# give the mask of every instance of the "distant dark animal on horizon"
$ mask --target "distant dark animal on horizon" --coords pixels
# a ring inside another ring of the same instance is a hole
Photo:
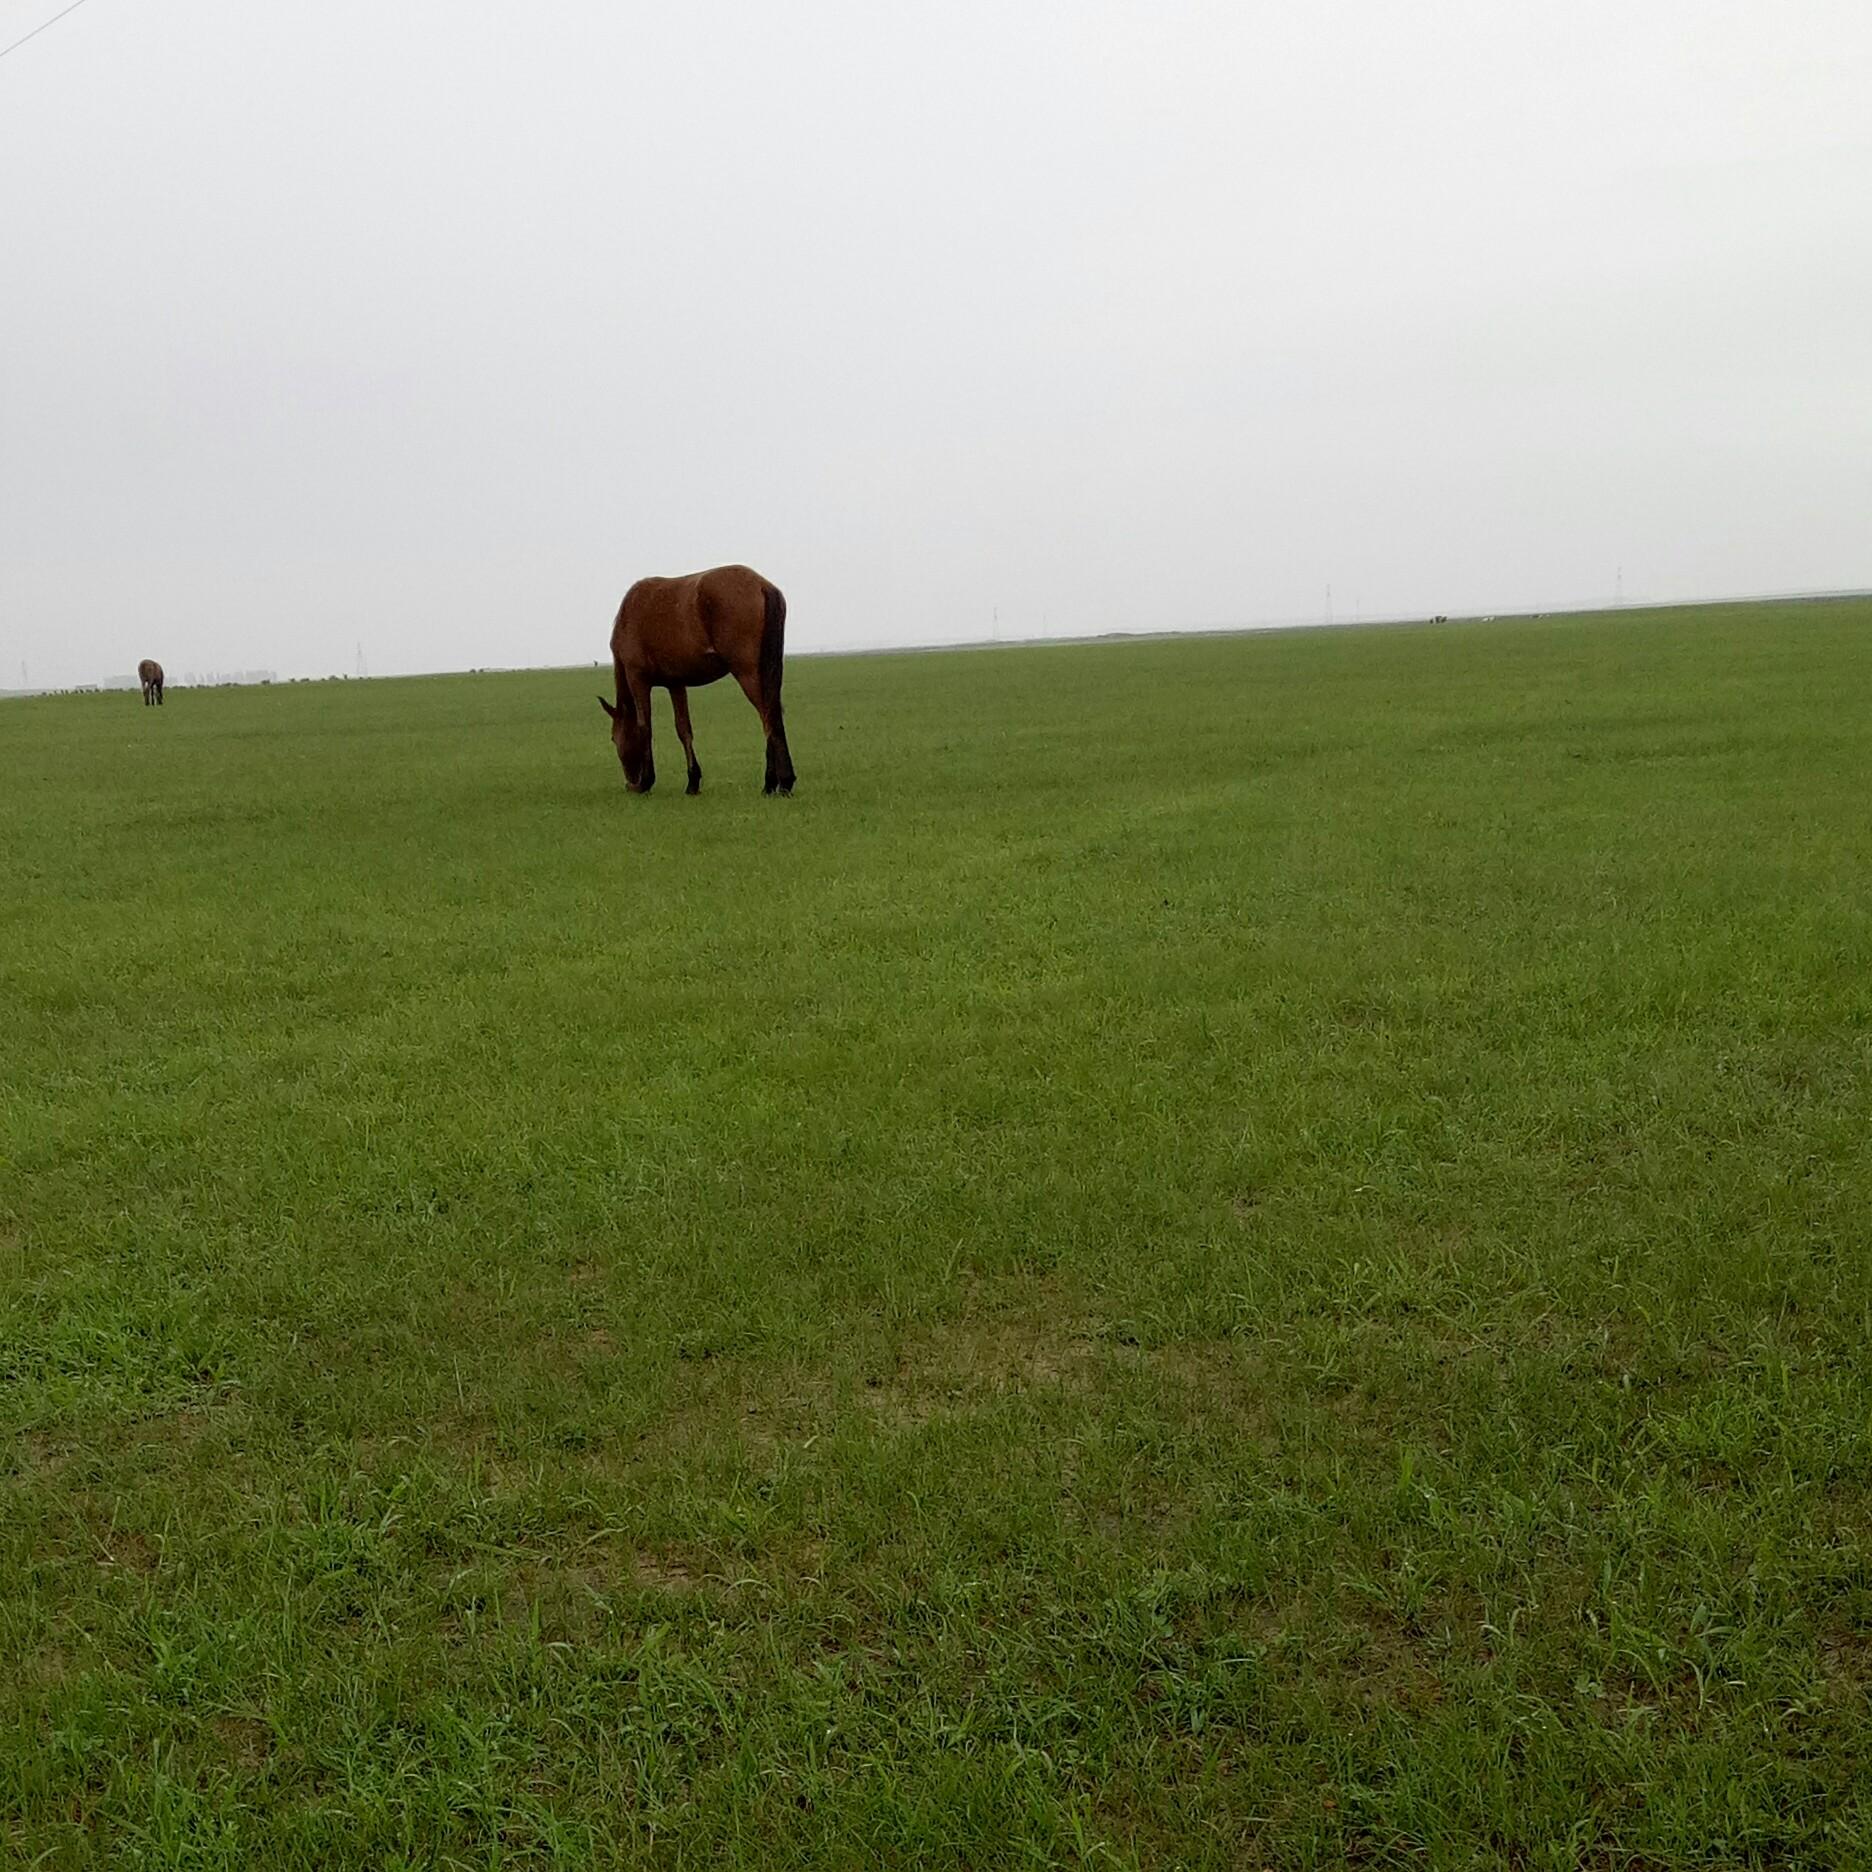
[[[611,637],[616,702],[598,698],[612,724],[612,738],[630,791],[647,794],[655,783],[651,722],[651,691],[661,686],[670,692],[677,733],[686,757],[689,795],[700,791],[701,773],[694,746],[686,689],[733,675],[760,716],[766,741],[765,794],[791,794],[796,778],[786,738],[781,699],[786,604],[779,589],[746,566],[730,565],[683,577],[642,579],[628,589],[619,607]]]
[[[163,700],[164,676],[161,665],[152,659],[143,659],[138,666],[138,673],[145,705],[161,705]]]

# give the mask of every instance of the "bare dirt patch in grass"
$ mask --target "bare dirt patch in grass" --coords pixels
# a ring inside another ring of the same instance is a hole
[[[96,1546],[95,1563],[103,1571],[117,1570],[140,1576],[153,1576],[161,1566],[162,1546],[140,1532],[109,1527],[93,1530]]]
[[[226,1714],[213,1718],[211,1726],[225,1760],[241,1772],[252,1773],[262,1768],[273,1753],[273,1733],[264,1721],[250,1716]]]
[[[641,1589],[671,1594],[688,1595],[700,1590],[709,1582],[705,1563],[696,1557],[670,1550],[638,1549],[632,1556],[631,1582]]]
[[[1090,1324],[1077,1318],[1033,1315],[984,1322],[958,1321],[904,1337],[889,1367],[869,1373],[859,1402],[881,1421],[898,1426],[918,1426],[945,1412],[969,1409],[995,1399],[1027,1392],[1084,1392],[1097,1381],[1101,1355]]]
[[[8,1441],[15,1478],[34,1482],[52,1479],[62,1470],[76,1449],[75,1439],[61,1433],[44,1429],[32,1429],[18,1433]]]
[[[1407,1629],[1400,1621],[1386,1614],[1366,1610],[1357,1622],[1364,1640],[1347,1660],[1368,1705],[1411,1711],[1427,1709],[1443,1701],[1443,1684],[1429,1646],[1422,1636]]]

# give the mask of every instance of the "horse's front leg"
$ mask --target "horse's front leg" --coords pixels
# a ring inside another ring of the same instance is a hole
[[[697,795],[701,788],[702,773],[695,751],[686,687],[673,686],[670,691],[677,734],[686,758],[687,770],[687,795]]]
[[[635,779],[631,778],[627,769],[627,783],[632,791],[646,795],[655,785],[655,773],[652,730],[651,689],[647,680],[632,678],[630,682],[630,695],[641,732]]]

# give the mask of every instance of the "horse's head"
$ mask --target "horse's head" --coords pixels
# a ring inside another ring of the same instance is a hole
[[[640,789],[647,737],[646,725],[639,721],[629,691],[624,691],[621,707],[600,696],[600,704],[611,721],[611,735],[627,784],[634,790]]]

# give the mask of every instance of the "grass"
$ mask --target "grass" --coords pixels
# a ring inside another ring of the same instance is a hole
[[[1872,1861],[1872,1227],[1872,711],[1866,705],[1872,603],[1847,603],[794,664],[789,708],[800,794],[762,800],[757,725],[725,687],[695,696],[706,792],[689,801],[665,716],[660,790],[626,798],[586,672],[471,678],[16,702],[0,710],[0,1816],[12,1864],[43,1866],[1860,1866]]]

